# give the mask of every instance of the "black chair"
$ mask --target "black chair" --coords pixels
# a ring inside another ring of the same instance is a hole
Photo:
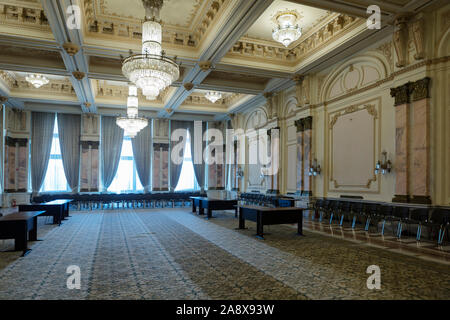
[[[416,235],[416,240],[419,241],[421,240],[422,229],[423,225],[427,225],[429,221],[429,209],[427,208],[418,208],[420,209],[415,209],[411,210],[411,212],[409,222],[414,223],[418,225]]]
[[[450,209],[447,209],[437,208],[433,210],[430,221],[430,225],[433,226],[439,226],[438,241],[438,245],[442,245],[444,239],[445,233],[449,228],[450,224]]]
[[[339,224],[342,228],[345,217],[349,217],[351,210],[351,203],[348,201],[341,201],[340,204],[339,213],[338,211],[339,217]]]
[[[409,220],[409,207],[395,206],[397,207],[394,207],[391,220],[393,222],[397,221],[397,228],[396,237],[400,239],[402,234],[403,224]]]
[[[352,205],[351,203],[350,214],[352,218],[352,229],[354,229],[356,225],[357,219],[359,217],[363,216],[363,204],[359,202],[353,202]]]
[[[365,204],[363,207],[362,215],[365,219],[365,225],[364,229],[365,231],[369,231],[370,225],[372,220],[378,215],[379,205],[377,204]]]

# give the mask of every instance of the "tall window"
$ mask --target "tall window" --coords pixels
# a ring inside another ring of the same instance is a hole
[[[53,192],[60,191],[65,192],[70,191],[65,175],[63,165],[60,146],[57,119],[57,114],[55,120],[53,136],[52,145],[51,149],[49,162],[45,178],[43,184],[41,188],[41,192]]]
[[[108,189],[108,191],[117,193],[122,192],[129,192],[142,191],[143,187],[138,176],[134,159],[131,138],[129,137],[124,137],[121,153],[121,157],[116,175],[112,183]]]
[[[183,162],[182,169],[178,183],[174,191],[191,190],[195,190],[200,189],[196,179],[194,171],[192,157],[189,132],[188,132]]]

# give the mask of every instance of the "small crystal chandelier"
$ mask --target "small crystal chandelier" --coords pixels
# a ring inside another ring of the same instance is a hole
[[[40,88],[40,87],[49,83],[49,80],[44,76],[40,74],[30,74],[25,78],[27,82],[28,82],[34,86],[36,88]]]
[[[137,87],[131,83],[129,86],[129,95],[127,101],[127,117],[120,117],[116,119],[116,124],[124,130],[124,134],[129,137],[134,138],[137,134],[139,132],[148,125],[148,119],[138,117],[138,104]]]
[[[162,50],[162,29],[159,18],[161,8],[163,4],[163,0],[142,0],[146,12],[145,21],[143,24],[142,37],[142,54],[132,55],[125,59],[122,64],[122,72],[127,79],[141,89],[144,95],[149,100],[155,100],[161,92],[179,78],[179,67],[174,60],[167,58]]]
[[[299,39],[302,34],[301,29],[297,23],[296,25],[298,19],[300,18],[298,13],[295,11],[283,11],[276,15],[275,19],[278,25],[273,31],[272,36],[273,34],[273,39],[281,43],[286,47],[287,47],[293,42]]]
[[[220,99],[222,98],[222,94],[219,92],[214,91],[210,91],[205,94],[205,98],[214,103]]]

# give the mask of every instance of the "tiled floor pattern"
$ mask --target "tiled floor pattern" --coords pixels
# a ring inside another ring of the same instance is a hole
[[[272,226],[264,230],[269,233],[264,241],[254,238],[255,224],[247,222],[249,229],[236,231],[237,221],[230,212],[215,212],[216,218],[209,221],[190,213],[188,209],[120,210],[72,213],[72,217],[60,227],[44,226],[39,228],[38,237],[45,241],[31,244],[33,251],[22,259],[19,252],[0,252],[0,299],[450,299],[450,272],[448,265],[418,259],[416,255],[397,254],[398,247],[386,249],[386,245],[373,243],[369,247],[361,240],[347,241],[321,231],[305,230],[305,237],[297,237],[292,226]],[[368,276],[365,269],[373,263],[381,267],[382,290],[377,291],[367,290],[366,283]],[[81,269],[81,290],[68,290],[66,286],[67,275],[66,268],[70,265],[79,265]]]

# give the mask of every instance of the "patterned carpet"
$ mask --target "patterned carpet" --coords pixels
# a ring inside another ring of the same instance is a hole
[[[30,244],[33,250],[28,256],[20,259],[20,253],[6,251],[13,248],[13,242],[7,240],[0,253],[0,299],[250,299],[450,299],[450,271],[447,265],[427,261],[322,235],[316,232],[305,231],[305,237],[297,237],[292,226],[275,226],[265,227],[268,234],[264,242],[253,237],[257,226],[247,221],[248,230],[235,230],[238,221],[231,212],[215,212],[216,218],[209,221],[190,213],[188,209],[160,209],[156,210],[120,210],[71,213],[72,217],[60,227],[50,226],[40,223],[38,236],[42,241]],[[71,265],[78,265],[81,270],[81,290],[69,290],[66,286],[67,277],[66,268]],[[381,290],[368,290],[366,268],[375,264],[381,268]]]

